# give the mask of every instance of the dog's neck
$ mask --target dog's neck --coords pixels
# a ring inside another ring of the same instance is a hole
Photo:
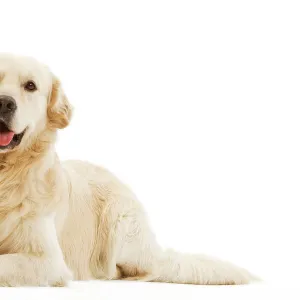
[[[0,251],[1,249],[1,244],[18,225],[21,220],[43,214],[47,215],[53,212],[58,203],[63,199],[67,199],[68,191],[68,186],[67,179],[62,174],[64,173],[54,148],[54,144],[56,136],[56,132],[44,132],[26,151],[17,153],[17,151],[4,155],[0,156]]]
[[[21,151],[18,150],[0,155],[0,216],[3,211],[13,210],[24,202],[24,200],[32,197],[38,192],[33,189],[46,189],[52,181],[54,167],[58,160],[53,146],[56,138],[56,132],[44,131],[34,140],[30,147]]]
[[[56,140],[56,131],[44,130],[37,136],[32,140],[29,146],[8,152],[0,154],[0,172],[5,169],[5,171],[9,171],[12,169],[20,168],[24,171],[28,170],[28,166],[32,167],[37,162],[42,158],[46,156],[51,151],[54,144]]]

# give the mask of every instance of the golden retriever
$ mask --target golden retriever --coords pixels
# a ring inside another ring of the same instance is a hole
[[[149,227],[145,213],[132,191],[108,171],[98,166],[79,161],[68,161],[63,163],[59,160],[54,147],[58,130],[69,125],[72,109],[59,81],[46,66],[31,58],[5,54],[0,56],[0,286],[63,286],[71,280],[117,279],[196,284],[246,284],[255,278],[245,270],[223,261],[200,255],[187,255],[162,250]]]

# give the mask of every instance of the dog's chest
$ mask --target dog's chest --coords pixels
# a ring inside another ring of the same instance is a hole
[[[0,211],[10,209],[15,207],[22,203],[24,199],[28,197],[33,191],[33,190],[30,184],[28,184],[28,179],[14,178],[15,177],[9,178],[8,176],[6,177],[0,175]],[[34,181],[33,184],[34,186]]]
[[[40,199],[47,197],[48,193],[46,186],[39,186],[33,177],[29,176],[22,180],[22,176],[14,177],[0,175],[0,242],[2,237],[12,231],[21,218],[34,213],[40,206]]]

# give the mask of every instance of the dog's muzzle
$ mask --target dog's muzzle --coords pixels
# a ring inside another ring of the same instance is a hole
[[[14,114],[17,108],[16,102],[14,98],[10,96],[2,95],[0,95],[0,118],[6,121],[10,121],[10,120]]]
[[[0,150],[7,149],[12,149],[20,143],[21,141],[25,131],[24,131],[20,134],[15,134],[15,133],[11,128],[11,124],[17,108],[16,102],[14,98],[10,96],[2,95],[0,95]]]

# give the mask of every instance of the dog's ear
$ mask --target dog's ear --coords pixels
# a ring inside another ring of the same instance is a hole
[[[49,95],[47,115],[48,115],[48,126],[52,129],[62,129],[68,126],[71,119],[73,109],[68,100],[62,89],[60,81],[53,75],[52,87]]]

